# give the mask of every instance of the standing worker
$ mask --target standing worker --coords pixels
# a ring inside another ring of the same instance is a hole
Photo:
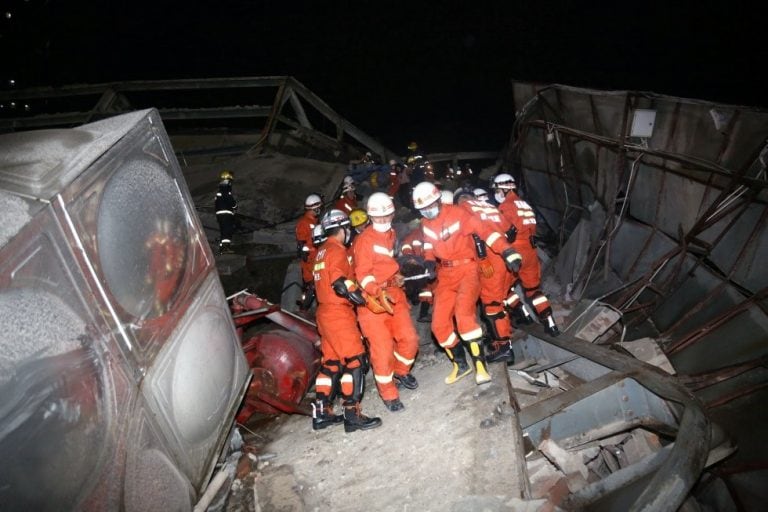
[[[297,244],[297,252],[300,262],[302,281],[302,296],[298,303],[300,312],[306,312],[310,309],[315,297],[315,293],[313,281],[313,268],[316,251],[316,248],[312,240],[313,230],[319,221],[319,216],[322,206],[322,198],[317,194],[311,194],[306,197],[304,205],[305,212],[298,221],[296,226],[295,233]]]
[[[328,239],[319,249],[313,270],[318,303],[316,318],[321,340],[322,363],[315,384],[316,398],[313,404],[313,430],[319,430],[344,421],[346,432],[376,428],[382,424],[380,418],[370,418],[362,414],[361,409],[367,361],[365,350],[355,316],[354,307],[365,304],[365,300],[353,279],[353,274],[347,255],[347,249],[351,236],[351,229],[347,216],[339,210],[331,210],[322,217],[321,225]],[[339,391],[343,399],[344,417],[334,415],[332,405]]]
[[[523,259],[522,266],[518,274],[519,281],[526,297],[530,302],[544,326],[545,331],[552,336],[559,336],[559,330],[553,316],[551,305],[548,299],[541,290],[541,268],[535,244],[534,237],[536,233],[536,222],[535,213],[528,203],[520,198],[515,191],[516,185],[514,178],[510,174],[503,173],[496,176],[493,181],[494,196],[499,205],[499,210],[511,225],[509,230],[505,233],[508,240],[521,255]],[[510,297],[506,302],[508,307],[525,320],[527,312],[524,305],[515,292],[513,284]]]
[[[386,193],[376,192],[369,197],[366,209],[372,224],[355,238],[353,246],[355,274],[360,285],[369,297],[368,307],[358,307],[358,320],[363,334],[368,340],[374,377],[381,397],[386,407],[393,412],[404,409],[396,383],[408,389],[416,389],[419,383],[410,372],[418,350],[419,339],[410,315],[410,308],[403,289],[404,281],[395,256],[396,235],[391,225],[395,210],[392,199]]]
[[[224,170],[219,175],[220,180],[215,198],[215,205],[216,217],[220,231],[219,253],[222,254],[233,252],[231,248],[232,238],[236,225],[235,212],[237,208],[237,202],[232,192],[232,187],[233,175],[230,171]]]
[[[509,363],[514,363],[514,355],[511,344],[512,329],[508,314],[504,306],[504,302],[515,279],[514,273],[508,272],[504,260],[498,255],[492,251],[486,250],[485,244],[477,235],[473,233],[480,270],[480,281],[481,285],[480,298],[482,309],[482,315],[485,319],[490,332],[487,348],[486,360],[490,362],[505,361]],[[479,218],[482,222],[490,224],[500,233],[504,233],[509,229],[509,224],[503,217],[497,208],[489,204],[475,199],[472,193],[464,191],[455,196],[457,203]]]
[[[344,176],[341,195],[334,204],[333,208],[343,211],[348,216],[352,211],[358,207],[355,180],[350,176]]]
[[[422,182],[413,189],[413,205],[423,217],[422,226],[425,253],[428,269],[434,271],[437,266],[437,284],[434,293],[434,307],[432,317],[432,333],[453,364],[453,369],[445,381],[449,385],[471,372],[466,360],[462,342],[468,345],[475,370],[475,380],[478,385],[490,382],[491,378],[487,371],[482,342],[483,332],[476,317],[476,304],[480,295],[480,280],[478,263],[473,234],[478,235],[488,248],[501,255],[507,270],[514,271],[520,267],[520,256],[493,226],[482,221],[460,206],[440,203],[441,192],[431,182]],[[454,328],[454,320],[458,331],[458,338]]]

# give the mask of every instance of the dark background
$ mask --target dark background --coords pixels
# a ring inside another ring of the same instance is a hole
[[[558,83],[602,89],[631,89],[752,106],[766,107],[764,69],[767,57],[763,18],[752,8],[737,2],[656,3],[652,2],[596,2],[472,1],[407,2],[265,1],[225,0],[214,2],[7,0],[0,26],[2,88],[13,78],[17,88],[124,80],[293,75],[353,123],[395,150],[404,149],[410,140],[416,140],[425,151],[497,149],[508,140],[514,113],[510,83],[512,79],[540,83]]]

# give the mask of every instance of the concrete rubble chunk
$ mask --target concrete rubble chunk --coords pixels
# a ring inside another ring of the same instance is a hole
[[[572,454],[561,447],[554,441],[550,439],[544,439],[538,446],[539,450],[554,464],[566,475],[569,491],[574,492],[587,484],[588,470],[581,460],[580,454]]]

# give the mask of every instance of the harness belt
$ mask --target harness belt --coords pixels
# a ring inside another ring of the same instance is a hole
[[[476,261],[472,258],[463,258],[465,259],[449,260],[440,260],[439,264],[443,267],[454,267],[470,263]]]

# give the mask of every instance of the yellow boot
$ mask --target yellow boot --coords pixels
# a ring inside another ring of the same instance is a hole
[[[481,339],[476,339],[468,342],[469,344],[471,357],[475,368],[475,380],[478,385],[489,383],[491,381],[491,377],[487,370]]]
[[[453,367],[451,372],[445,379],[445,384],[452,384],[470,373],[471,369],[466,360],[465,353],[461,340],[452,348],[446,348],[446,353],[451,361]]]

